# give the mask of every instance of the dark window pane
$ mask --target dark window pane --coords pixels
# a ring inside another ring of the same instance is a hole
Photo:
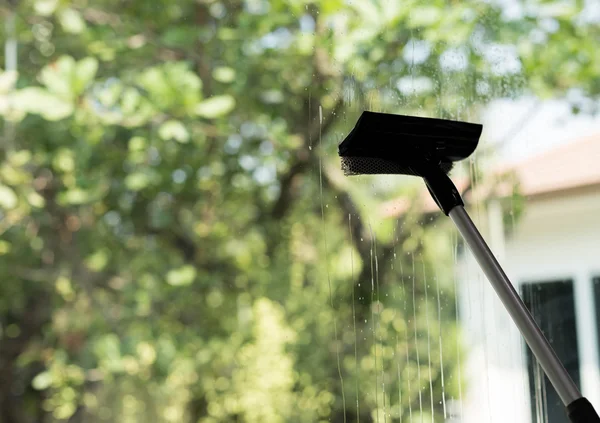
[[[523,284],[522,289],[523,300],[533,315],[536,321],[555,350],[559,358],[575,382],[579,387],[580,381],[573,285],[571,280]],[[527,360],[532,410],[532,422],[542,421],[550,423],[568,423],[560,398],[542,371],[540,366],[534,363],[531,350],[527,347]]]
[[[600,276],[598,276],[593,278],[594,299],[596,316],[599,339],[600,339]]]

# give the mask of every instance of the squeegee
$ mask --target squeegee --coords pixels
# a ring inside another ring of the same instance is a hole
[[[483,125],[450,120],[397,115],[364,111],[353,129],[339,146],[342,168],[346,175],[377,174],[395,174],[421,177],[439,208],[452,220],[488,279],[565,406],[567,415],[572,423],[600,423],[600,418],[589,401],[582,395],[520,297],[466,211],[460,194],[448,175],[454,163],[470,156],[476,149]]]

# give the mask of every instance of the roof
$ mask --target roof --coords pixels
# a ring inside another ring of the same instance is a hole
[[[557,195],[575,189],[600,185],[600,134],[596,134],[560,146],[517,163],[501,166],[494,169],[492,180],[497,180],[504,175],[513,174],[519,184],[519,192],[530,199],[537,196],[550,194]],[[381,207],[381,214],[386,217],[396,217],[406,212],[410,205],[407,199],[401,198],[385,202]],[[420,196],[422,207],[425,212],[432,212],[437,211],[437,207],[425,189]],[[502,197],[512,194],[512,185],[510,189],[506,184],[496,184],[495,194]],[[456,187],[463,193],[472,187],[470,179],[455,180]],[[489,187],[483,191],[489,192]]]
[[[522,194],[528,196],[543,194],[600,184],[600,134],[596,134],[558,147],[541,154],[532,157],[513,166],[509,166],[509,170],[514,170],[518,178]]]

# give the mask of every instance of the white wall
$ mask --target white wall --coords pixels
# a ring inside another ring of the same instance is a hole
[[[600,189],[595,193],[566,196],[529,202],[514,232],[499,237],[498,231],[489,231],[489,216],[494,214],[483,209],[471,211],[472,216],[499,259],[509,277],[519,291],[519,283],[566,278],[574,279],[579,356],[581,368],[582,392],[600,410],[600,379],[596,322],[591,278],[600,275]],[[524,349],[520,335],[468,251],[458,265],[461,316],[468,357],[462,362],[468,385],[463,401],[465,423],[496,422],[530,423],[529,390]],[[489,233],[496,235],[491,240]]]

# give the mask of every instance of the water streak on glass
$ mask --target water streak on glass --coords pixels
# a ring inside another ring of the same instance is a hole
[[[352,324],[354,336],[354,348],[355,370],[356,373],[355,378],[356,409],[357,423],[360,421],[360,404],[359,385],[360,376],[358,356],[358,336],[356,326],[355,290],[354,286],[355,282],[354,267],[354,254],[353,249],[350,249],[351,275],[352,285],[352,318],[353,322]],[[349,235],[350,242],[353,246],[352,221],[352,215],[348,213]]]
[[[322,226],[322,233],[325,255],[325,266],[329,292],[330,308],[334,310],[333,294],[332,290],[331,277],[329,268],[330,264],[328,252],[327,235],[327,229],[325,221],[325,214],[323,194],[323,171],[322,154],[319,154],[319,179],[321,220]],[[336,352],[337,369],[339,378],[340,379],[343,410],[343,421],[346,422],[346,400],[345,395],[344,382],[340,360],[340,353],[341,343],[338,337],[337,318],[334,314],[333,320],[334,336]],[[321,145],[322,138],[321,127],[323,120],[322,109],[319,105],[319,123],[320,127],[319,132],[319,145]]]

